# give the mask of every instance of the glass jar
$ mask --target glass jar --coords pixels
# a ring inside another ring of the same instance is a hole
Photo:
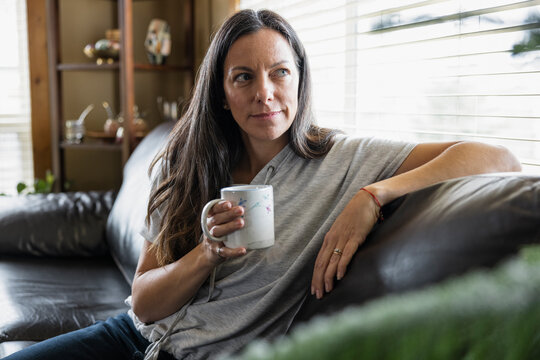
[[[84,124],[76,120],[65,120],[65,141],[69,144],[80,144],[84,136],[85,130]]]

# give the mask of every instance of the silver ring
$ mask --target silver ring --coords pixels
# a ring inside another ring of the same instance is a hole
[[[333,254],[335,254],[339,256],[341,256],[343,253],[343,251],[337,248],[336,247],[333,251]]]
[[[225,259],[227,259],[220,253],[223,251],[223,247],[218,247],[218,249],[217,249],[216,253],[220,258]]]

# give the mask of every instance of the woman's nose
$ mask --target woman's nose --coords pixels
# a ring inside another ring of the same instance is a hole
[[[261,102],[266,104],[274,99],[274,87],[270,79],[266,78],[260,78],[257,85],[256,92],[256,100],[257,102]]]

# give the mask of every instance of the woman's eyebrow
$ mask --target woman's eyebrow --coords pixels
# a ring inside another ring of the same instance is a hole
[[[252,71],[254,70],[247,66],[234,66],[236,67],[232,67],[229,71],[229,73],[236,71],[247,71],[254,72]],[[272,68],[276,67],[285,63],[289,63],[289,61],[287,60],[281,60],[271,65],[270,68]]]
[[[290,61],[286,60],[283,60],[279,61],[271,65],[270,68],[272,68],[276,67],[285,63],[287,63]]]
[[[235,66],[229,70],[229,73],[236,71],[248,71],[252,72],[253,70],[250,68],[246,66]]]

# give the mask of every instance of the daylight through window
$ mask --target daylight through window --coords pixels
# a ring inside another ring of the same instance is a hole
[[[268,1],[240,0],[241,8],[267,8],[277,11],[295,27],[307,50],[312,67],[315,109],[319,124],[342,129],[351,134],[388,137],[416,141],[476,140],[506,146],[520,158],[527,172],[540,173],[540,30],[540,1],[480,0],[394,0],[330,1],[320,0]]]

